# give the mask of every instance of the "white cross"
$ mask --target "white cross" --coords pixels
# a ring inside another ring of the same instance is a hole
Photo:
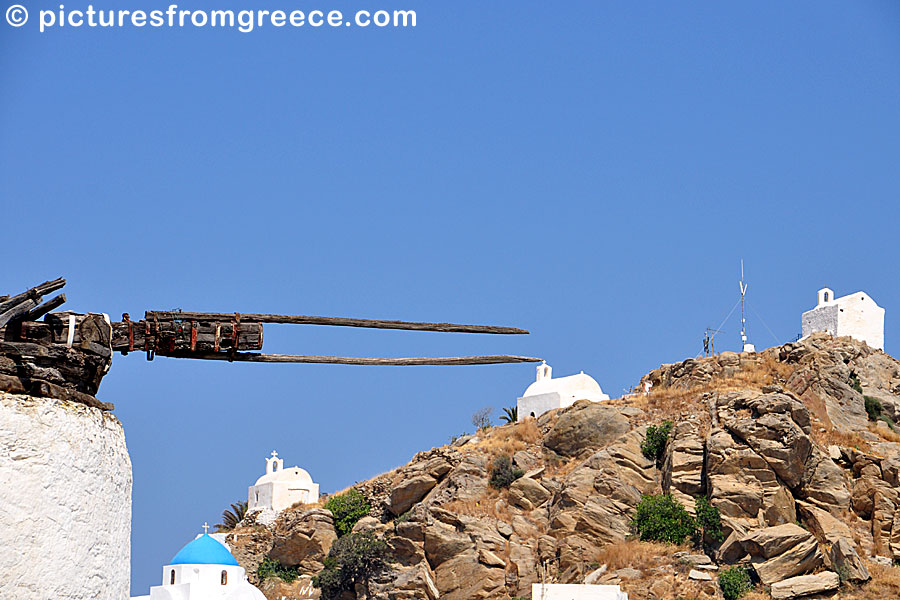
[[[208,534],[209,525],[205,522],[203,526],[204,532],[206,534]]]
[[[273,459],[277,457],[277,453],[274,449],[271,454],[271,455]]]

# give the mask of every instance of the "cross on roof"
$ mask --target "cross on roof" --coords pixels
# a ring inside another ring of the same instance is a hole
[[[209,534],[208,533],[209,526],[207,522],[204,522],[204,525],[202,526],[205,534]]]
[[[271,456],[273,459],[277,457],[278,454],[277,453],[274,449],[271,454]]]

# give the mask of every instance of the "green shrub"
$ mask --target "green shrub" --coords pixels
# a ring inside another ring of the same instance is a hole
[[[861,383],[858,377],[855,373],[851,373],[850,377],[851,383],[851,387],[860,394],[864,393],[862,388]]]
[[[641,451],[646,458],[655,460],[659,464],[663,459],[667,441],[673,425],[672,421],[666,421],[658,426],[648,426],[646,436],[641,445]]]
[[[864,396],[865,404],[865,408],[870,420],[875,421],[879,420],[882,415],[883,407],[879,400],[870,396]]]
[[[719,510],[709,502],[710,501],[704,496],[695,497],[695,511],[697,523],[699,530],[700,540],[722,541],[724,537],[721,526],[721,520]]]
[[[866,411],[870,420],[877,422],[878,421],[882,421],[886,423],[891,430],[896,431],[896,425],[893,420],[883,412],[883,406],[879,400],[871,396],[866,395],[864,398]]]
[[[257,570],[260,580],[264,580],[269,577],[277,577],[288,583],[295,581],[300,575],[299,571],[297,567],[287,567],[275,561],[268,557],[264,557]]]
[[[631,524],[632,530],[637,533],[642,541],[657,541],[678,544],[683,542],[687,538],[697,538],[699,531],[696,519],[678,502],[669,494],[661,495],[644,495],[638,505],[635,516]]]
[[[751,589],[751,580],[748,573],[745,569],[734,566],[726,569],[719,573],[718,580],[725,600],[737,600]]]
[[[524,475],[524,470],[513,468],[511,460],[508,456],[500,456],[493,462],[489,484],[493,487],[498,489],[507,488],[517,479]]]
[[[335,528],[338,536],[340,537],[350,533],[354,525],[363,517],[368,515],[371,509],[370,505],[364,496],[358,490],[352,489],[343,494],[331,497],[325,504],[324,508],[332,512],[334,519]]]
[[[323,562],[324,566],[322,570],[312,581],[313,586],[320,589],[322,600],[335,600],[341,597],[344,592],[353,590],[356,584],[362,584],[368,593],[369,580],[387,567],[386,560],[387,544],[369,532],[360,532],[347,535],[335,541]]]

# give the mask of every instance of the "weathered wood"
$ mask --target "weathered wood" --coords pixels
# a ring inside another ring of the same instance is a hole
[[[469,356],[455,357],[421,357],[387,358],[353,357],[305,355],[264,354],[252,353],[216,353],[177,353],[170,355],[164,355],[174,358],[187,358],[209,360],[248,362],[281,363],[299,363],[386,366],[450,366],[540,362],[540,358],[506,355]]]
[[[160,321],[156,322],[139,321],[131,323],[130,342],[128,322],[113,322],[112,348],[118,352],[142,351],[146,348],[154,349],[160,353],[167,353],[186,350],[203,351],[213,351],[217,349],[231,349],[233,345],[233,330],[237,332],[237,350],[249,351],[261,349],[263,340],[262,323],[239,323],[233,328],[230,322],[218,324],[213,323]],[[216,330],[220,330],[216,341]]]
[[[66,302],[66,297],[64,293],[49,300],[43,304],[35,308],[23,315],[20,320],[25,321],[36,321],[51,311],[57,308]]]
[[[114,411],[114,404],[98,400],[94,396],[41,380],[33,380],[12,375],[0,374],[0,391],[9,393],[26,394],[34,396],[49,397],[76,402],[105,411]]]
[[[482,325],[472,325],[448,323],[415,322],[353,318],[247,313],[239,313],[240,321],[245,322],[320,325],[368,328],[444,332],[518,335],[530,333],[526,330],[512,327]],[[147,311],[144,319],[163,321],[191,321],[210,322],[217,321],[228,322],[235,318],[235,313],[219,313],[160,311]]]
[[[39,304],[40,300],[31,299],[29,298],[1,313],[0,314],[0,327],[4,327],[11,321],[18,318],[36,308]]]
[[[55,280],[45,282],[20,294],[8,298],[0,303],[0,315],[28,300],[34,301],[36,307],[40,302],[41,297],[64,287],[65,283],[65,279],[59,278]]]
[[[160,322],[157,329],[157,324],[151,324],[147,347],[164,351],[190,350],[193,344],[195,351],[215,351],[215,324],[196,323],[196,339],[192,341],[192,327],[190,323]],[[44,322],[25,321],[15,330],[16,340],[44,344],[66,344],[68,330],[68,313],[54,313]],[[131,344],[129,340],[129,322],[112,322],[112,337],[111,344],[113,351],[126,353],[130,351],[142,352],[145,348],[146,323],[143,321],[131,322]],[[260,350],[262,346],[262,323],[241,323],[237,325],[238,341],[237,350],[246,351]],[[232,349],[232,328],[230,322],[221,325],[219,344],[220,349]],[[76,315],[76,324],[73,342],[77,346],[86,340],[81,331],[85,328],[86,315]],[[102,340],[92,338],[87,340],[106,344],[106,339]]]
[[[108,347],[94,342],[84,341],[70,349],[60,344],[46,344],[23,342],[0,341],[0,374],[11,375],[30,380],[39,380],[80,392],[92,395],[96,393],[103,377],[108,370],[111,362],[111,353]]]

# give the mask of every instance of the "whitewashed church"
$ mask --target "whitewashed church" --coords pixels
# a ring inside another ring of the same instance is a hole
[[[308,504],[317,502],[319,497],[319,485],[313,481],[310,475],[307,471],[296,466],[284,469],[283,459],[277,457],[277,452],[273,451],[270,457],[266,458],[266,471],[248,491],[248,512],[258,510],[280,512],[299,502]]]
[[[522,397],[517,398],[517,420],[521,421],[529,417],[537,417],[550,410],[568,407],[580,400],[589,400],[593,402],[599,402],[609,400],[609,396],[603,392],[599,384],[591,377],[583,372],[578,374],[553,379],[551,366],[543,362],[537,369],[536,381],[527,388]]]
[[[802,314],[802,337],[805,338],[815,332],[826,332],[835,337],[848,336],[866,343],[871,347],[884,350],[884,320],[885,310],[877,305],[872,298],[862,291],[836,298],[833,291],[827,287],[819,290],[817,306]]]
[[[132,597],[132,600],[266,600],[262,592],[247,581],[245,569],[241,567],[226,545],[207,533],[203,533],[184,546],[163,569],[162,578],[162,585],[150,587],[150,595]]]

